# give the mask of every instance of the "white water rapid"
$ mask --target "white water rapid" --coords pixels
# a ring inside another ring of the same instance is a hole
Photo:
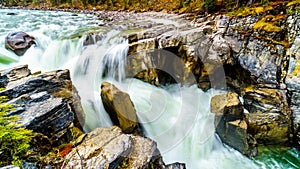
[[[119,31],[115,30],[108,30],[103,34],[102,39],[95,44],[87,46],[83,46],[83,42],[87,31],[98,29],[106,29],[96,26],[102,22],[91,15],[79,14],[75,17],[68,13],[61,12],[27,11],[15,10],[14,22],[11,22],[10,16],[5,15],[9,10],[1,10],[0,11],[0,55],[2,63],[0,67],[4,68],[22,64],[28,64],[30,69],[34,71],[48,71],[58,69],[70,69],[72,80],[77,89],[82,100],[82,104],[87,115],[85,127],[88,132],[97,127],[111,126],[112,124],[102,105],[100,94],[100,84],[104,81],[110,81],[123,91],[128,92],[137,110],[139,119],[145,131],[146,135],[156,141],[164,159],[165,163],[181,162],[186,163],[188,169],[226,169],[241,168],[245,169],[262,168],[269,168],[262,163],[258,163],[245,157],[238,152],[230,148],[225,146],[219,141],[214,133],[214,117],[210,110],[210,101],[212,96],[223,91],[209,90],[207,93],[202,91],[195,86],[185,87],[177,85],[171,85],[160,88],[153,86],[135,79],[126,79],[124,70],[128,48],[128,43],[126,39],[118,37]],[[32,46],[22,57],[18,57],[14,54],[4,49],[4,41],[5,37],[8,33],[17,30],[24,31],[36,38],[37,42],[37,46]],[[107,75],[105,79],[101,78],[103,74]]]

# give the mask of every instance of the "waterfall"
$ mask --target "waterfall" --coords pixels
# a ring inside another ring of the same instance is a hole
[[[112,122],[103,107],[100,95],[100,86],[103,81],[103,76],[107,79],[116,79],[120,81],[125,78],[125,62],[127,54],[128,48],[128,41],[122,38],[115,37],[120,31],[111,31],[103,37],[101,41],[100,41],[95,44],[84,47],[81,54],[79,56],[71,69],[73,73],[72,78],[75,85],[78,89],[79,94],[82,100],[82,104],[87,116],[86,120],[85,128],[89,131],[97,127],[102,127],[111,126]]]
[[[147,137],[151,138],[156,141],[163,158],[166,163],[180,162],[186,163],[187,168],[196,168],[219,169],[236,167],[239,168],[256,168],[256,165],[250,160],[231,148],[226,147],[216,138],[213,121],[214,117],[210,110],[210,100],[212,96],[223,91],[211,90],[207,92],[203,92],[195,86],[187,87],[182,87],[178,85],[171,85],[164,88],[159,88],[135,79],[126,79],[125,70],[126,59],[128,48],[128,40],[118,37],[120,31],[112,30],[101,36],[101,40],[88,46],[83,46],[86,35],[80,38],[70,39],[53,39],[38,31],[33,33],[36,37],[38,46],[30,48],[19,60],[17,64],[28,64],[31,69],[35,71],[41,70],[45,71],[64,68],[70,70],[73,83],[76,87],[81,98],[82,105],[86,114],[86,120],[85,127],[86,131],[90,131],[98,127],[104,127],[113,125],[102,104],[100,93],[100,86],[103,81],[110,81],[122,90],[129,94],[135,106],[139,120],[142,125]]]
[[[10,16],[4,15],[9,10],[0,10],[0,68],[5,68],[27,63],[32,71],[49,71],[57,69],[69,69],[73,83],[77,89],[81,98],[82,105],[86,114],[86,120],[85,127],[86,131],[90,131],[97,127],[104,127],[113,125],[103,106],[100,95],[100,86],[103,81],[110,81],[122,90],[129,94],[137,111],[138,118],[145,132],[146,136],[156,141],[165,163],[181,162],[186,163],[188,169],[209,169],[254,168],[275,168],[282,165],[269,156],[265,157],[273,163],[265,164],[266,159],[254,160],[247,158],[234,149],[222,144],[215,134],[214,123],[214,116],[210,111],[210,100],[215,95],[226,91],[211,90],[204,92],[195,86],[170,85],[159,88],[136,79],[126,78],[125,70],[126,58],[128,50],[128,40],[119,37],[120,31],[103,28],[97,26],[102,22],[91,15],[79,14],[75,18],[69,13],[45,11],[25,11],[17,10],[12,23]],[[22,28],[18,31],[24,31],[36,38],[37,44],[28,49],[24,56],[20,57],[4,49],[4,40],[6,35],[12,31],[17,31],[16,28]],[[104,30],[96,43],[86,46],[84,44],[90,30],[95,30],[95,28]],[[290,159],[298,157],[291,152]]]

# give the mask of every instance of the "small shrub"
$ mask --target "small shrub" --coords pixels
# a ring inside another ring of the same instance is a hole
[[[205,9],[207,11],[211,11],[215,10],[215,0],[204,0],[201,5],[201,7]]]

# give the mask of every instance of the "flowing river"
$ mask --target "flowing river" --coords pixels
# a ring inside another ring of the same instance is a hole
[[[72,15],[72,13],[51,11],[40,11],[18,10],[0,9],[0,69],[2,69],[27,63],[32,71],[49,71],[57,69],[70,69],[71,77],[81,97],[83,107],[87,115],[85,126],[87,132],[97,127],[111,126],[112,124],[102,105],[100,94],[100,84],[104,81],[109,81],[113,83],[119,88],[129,94],[137,110],[138,116],[146,135],[156,141],[161,152],[165,163],[181,162],[186,163],[188,169],[211,169],[254,168],[283,169],[300,167],[300,158],[297,150],[281,147],[261,148],[259,156],[252,159],[245,157],[235,150],[222,144],[214,133],[214,117],[210,110],[210,97],[225,91],[210,90],[205,93],[195,86],[188,87],[176,85],[170,85],[159,88],[132,78],[126,78],[124,69],[128,48],[128,41],[119,36],[121,31],[99,26],[103,22],[93,15],[83,14]],[[19,57],[4,48],[5,38],[7,34],[14,31],[23,31],[36,38],[37,44],[28,49],[24,56]],[[95,44],[87,46],[82,45],[88,33],[97,30],[103,32],[101,40]],[[17,15],[5,15],[9,12],[13,12]],[[105,69],[106,78],[102,77]]]

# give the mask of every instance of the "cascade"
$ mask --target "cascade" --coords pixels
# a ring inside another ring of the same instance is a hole
[[[16,10],[17,14],[13,23],[8,23],[9,17],[4,14],[8,11],[0,9],[0,45],[1,69],[22,64],[29,64],[29,68],[35,71],[49,71],[57,69],[69,69],[71,74],[72,80],[80,95],[83,107],[86,113],[86,122],[85,127],[86,131],[90,131],[97,127],[111,126],[113,125],[103,107],[100,95],[100,84],[104,81],[110,81],[122,90],[129,94],[134,104],[137,111],[139,120],[144,130],[146,135],[156,141],[163,157],[163,160],[167,163],[180,162],[186,163],[188,168],[220,169],[243,168],[273,168],[281,165],[276,160],[280,161],[280,158],[273,159],[274,154],[264,158],[273,160],[267,164],[263,160],[253,160],[245,157],[235,150],[222,144],[214,133],[215,131],[213,123],[214,117],[210,110],[210,101],[213,96],[224,91],[210,90],[207,93],[202,91],[195,86],[190,86],[168,85],[163,88],[159,88],[135,79],[126,79],[125,70],[126,59],[128,48],[128,40],[118,37],[120,31],[114,30],[108,30],[97,43],[86,46],[82,45],[89,30],[94,30],[102,21],[96,21],[95,17],[91,15],[79,14],[76,18],[67,13],[62,12],[28,11],[25,12]],[[5,36],[10,32],[14,31],[16,27],[25,28],[21,30],[35,37],[38,45],[30,48],[21,58],[3,48]],[[289,151],[285,156],[289,158],[297,158],[294,151]]]
[[[114,70],[124,70],[125,63],[128,47],[128,43],[126,39],[113,38],[116,34],[120,33],[117,31],[111,31],[100,41],[95,44],[84,47],[80,55],[77,59],[75,64],[71,69],[73,73],[72,78],[75,85],[78,89],[79,94],[82,100],[82,104],[87,116],[86,126],[87,132],[97,127],[104,127],[113,125],[111,121],[103,107],[100,95],[100,86],[103,81],[103,76],[106,75],[106,77],[115,78],[119,79],[120,82],[125,76],[124,71],[117,71],[118,73]]]
[[[235,150],[224,146],[218,139],[214,133],[214,117],[210,110],[210,101],[211,97],[224,91],[209,90],[208,92],[204,92],[199,89],[195,85],[190,87],[182,87],[178,85],[173,85],[163,89],[145,83],[135,79],[127,79],[121,83],[116,81],[111,81],[119,88],[124,91],[128,92],[137,110],[139,120],[142,125],[147,137],[154,139],[157,143],[164,160],[167,163],[181,162],[186,163],[187,168],[221,169],[234,167],[241,168],[259,168],[251,160],[245,157]]]

